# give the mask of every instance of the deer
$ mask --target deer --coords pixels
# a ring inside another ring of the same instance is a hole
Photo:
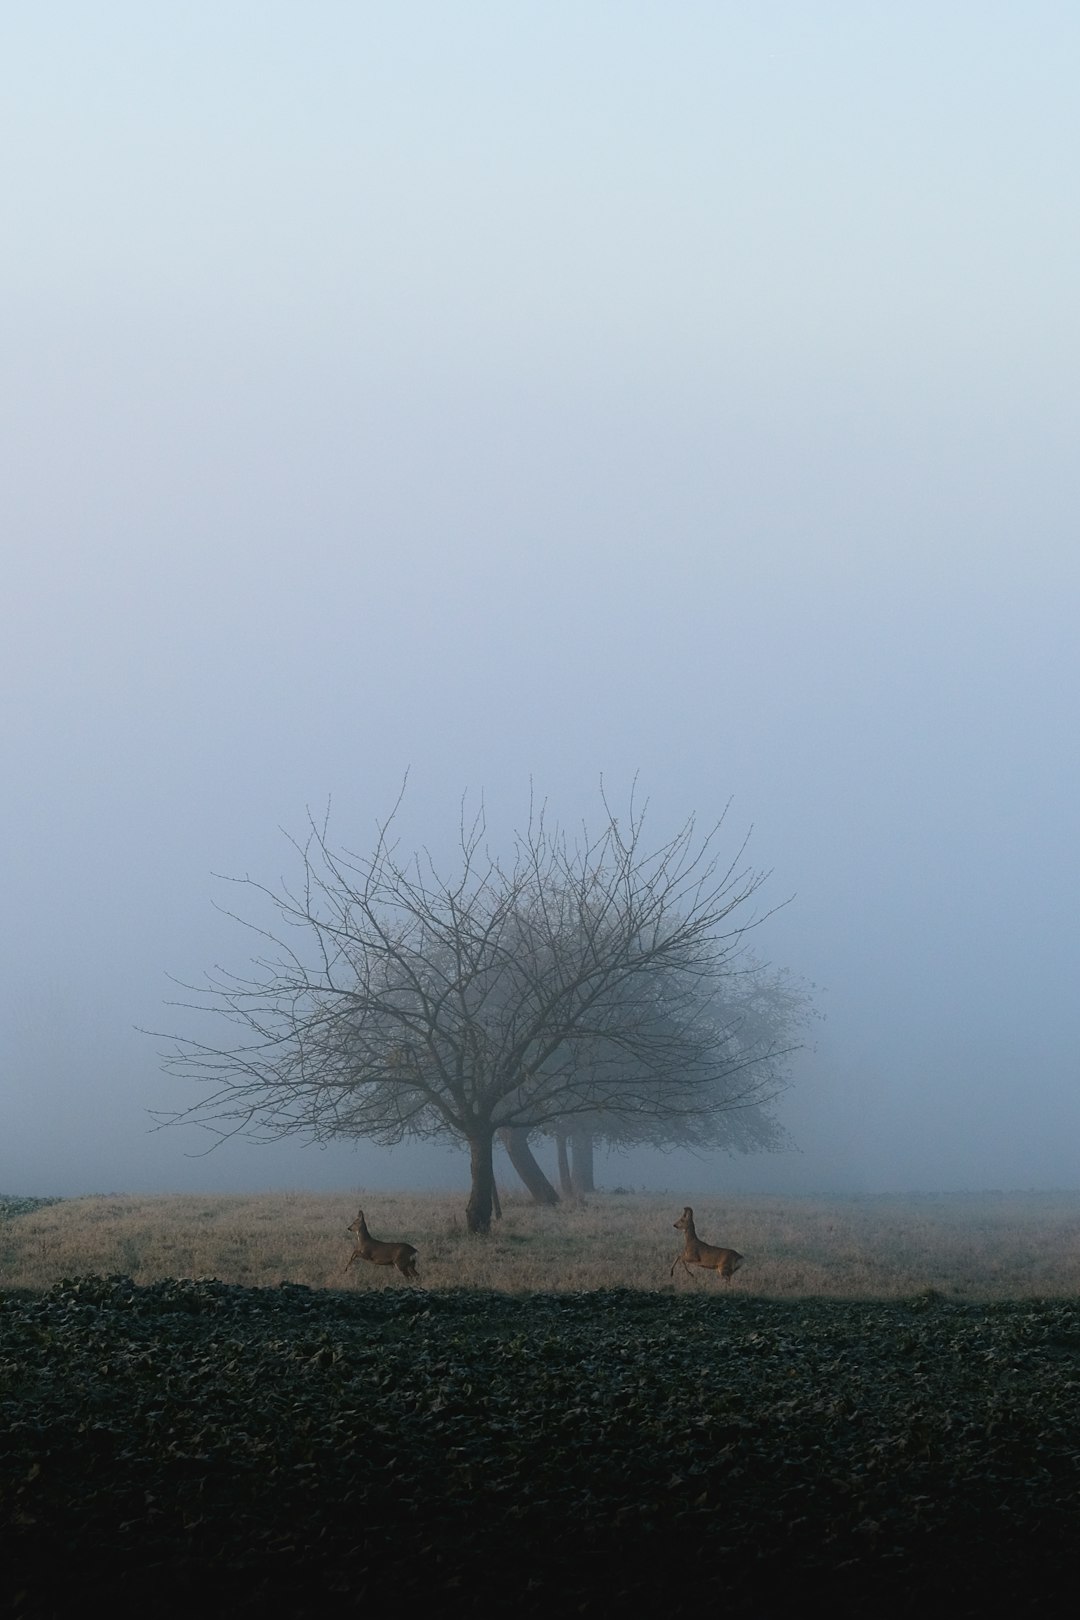
[[[673,1223],[675,1228],[685,1232],[684,1248],[672,1264],[670,1275],[674,1275],[675,1267],[681,1263],[689,1275],[690,1264],[718,1272],[729,1285],[735,1271],[742,1265],[744,1257],[734,1249],[710,1245],[698,1238],[694,1223],[692,1207],[686,1206],[679,1220]]]
[[[392,1242],[373,1239],[368,1229],[363,1210],[359,1209],[356,1219],[346,1230],[356,1235],[356,1247],[346,1264],[345,1272],[359,1257],[377,1266],[393,1266],[407,1279],[419,1280],[416,1268],[417,1249],[407,1242]]]

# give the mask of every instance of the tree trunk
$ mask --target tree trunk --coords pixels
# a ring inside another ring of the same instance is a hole
[[[575,1194],[575,1190],[572,1177],[568,1152],[569,1133],[562,1129],[557,1129],[555,1135],[560,1186],[563,1197],[572,1198]]]
[[[489,1129],[469,1139],[471,1166],[471,1190],[466,1212],[467,1230],[474,1234],[487,1234],[490,1230],[495,1194],[493,1166],[493,1132]]]
[[[528,1144],[527,1131],[521,1127],[501,1129],[500,1136],[515,1170],[536,1203],[550,1206],[559,1203],[559,1196],[536,1160]]]
[[[572,1132],[570,1138],[572,1157],[572,1179],[575,1192],[580,1196],[595,1192],[594,1171],[594,1146],[592,1133],[587,1130],[579,1129]]]

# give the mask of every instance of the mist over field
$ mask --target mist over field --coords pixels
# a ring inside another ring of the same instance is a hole
[[[601,1155],[599,1184],[694,1194],[1079,1188],[1077,756],[1078,228],[1073,204],[1080,14],[1057,3],[929,6],[551,3],[257,4],[171,8],[49,0],[0,19],[6,145],[0,290],[6,312],[0,683],[4,920],[0,944],[0,1193],[467,1187],[463,1149],[211,1142],[194,1128],[155,1130],[153,1113],[193,1102],[143,1030],[190,1032],[181,985],[250,961],[253,940],[225,914],[238,895],[213,874],[292,882],[309,809],[344,847],[367,851],[408,774],[399,839],[450,869],[463,805],[485,805],[492,849],[508,848],[535,795],[568,830],[637,798],[658,843],[694,814],[702,830],[724,816],[720,849],[766,871],[754,951],[814,989],[817,1011],[776,1110],[791,1144],[773,1155]]]

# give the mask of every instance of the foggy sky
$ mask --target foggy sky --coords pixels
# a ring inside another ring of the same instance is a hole
[[[195,1133],[151,1130],[150,1110],[189,1102],[138,1028],[174,1028],[171,981],[247,963],[250,942],[215,909],[215,872],[274,880],[295,871],[286,838],[329,802],[335,839],[366,848],[409,771],[403,841],[447,848],[465,795],[484,798],[495,846],[527,818],[530,783],[564,824],[599,816],[599,781],[624,805],[635,777],[657,837],[718,818],[770,876],[759,952],[819,988],[820,1022],[779,1112],[799,1151],[745,1160],[634,1157],[600,1164],[602,1182],[692,1190],[863,1191],[1080,1186],[1077,990],[1078,216],[1074,205],[1080,15],[1068,4],[656,4],[619,0],[297,5],[250,0],[179,7],[43,2],[2,16],[4,404],[2,700],[4,925],[0,942],[0,1193],[466,1184],[463,1154],[232,1144],[205,1158]]]

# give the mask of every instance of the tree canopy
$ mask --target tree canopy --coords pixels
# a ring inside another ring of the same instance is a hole
[[[584,827],[573,839],[538,808],[505,860],[490,851],[484,813],[461,818],[456,870],[444,877],[425,853],[402,858],[393,839],[394,815],[379,827],[373,851],[365,856],[332,846],[326,822],[310,821],[304,842],[294,840],[299,881],[273,889],[248,877],[234,880],[272,920],[267,926],[230,910],[261,942],[245,974],[216,970],[187,1003],[240,1030],[231,1042],[176,1036],[165,1066],[204,1088],[197,1103],[168,1117],[227,1135],[361,1137],[388,1144],[410,1137],[449,1135],[469,1145],[473,1175],[466,1220],[471,1231],[488,1230],[493,1202],[492,1142],[498,1130],[553,1131],[576,1119],[613,1140],[658,1140],[683,1130],[701,1142],[729,1110],[758,1111],[780,1087],[776,1045],[738,1036],[723,997],[747,972],[747,935],[761,919],[752,904],[766,876],[745,864],[745,840],[726,861],[718,853],[723,819],[700,837],[691,818],[671,839],[652,846],[645,836],[645,811],[633,804],[621,822],[602,793],[603,821],[596,835]]]

